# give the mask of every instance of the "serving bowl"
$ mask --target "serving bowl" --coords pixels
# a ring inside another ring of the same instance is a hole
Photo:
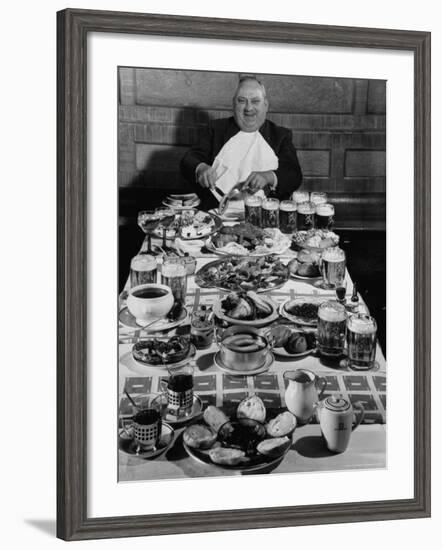
[[[240,372],[254,371],[265,364],[270,348],[268,340],[257,330],[251,327],[247,327],[237,325],[227,328],[223,333],[219,344],[220,350],[220,357],[224,365],[234,371],[242,371]]]
[[[151,283],[137,286],[130,289],[127,301],[127,306],[129,311],[136,319],[137,324],[142,326],[156,319],[164,318],[170,311],[174,303],[174,299],[170,287],[160,284]]]

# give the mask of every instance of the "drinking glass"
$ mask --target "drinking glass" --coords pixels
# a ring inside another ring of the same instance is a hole
[[[156,283],[157,277],[157,263],[155,257],[147,254],[140,254],[132,258],[130,266],[130,287],[133,288],[133,287],[145,284]]]
[[[369,370],[373,368],[375,364],[377,325],[375,319],[367,314],[363,313],[358,313],[349,316],[347,323],[347,340],[348,362],[349,367],[355,370]]]
[[[333,205],[329,203],[322,203],[316,205],[315,210],[315,224],[316,228],[321,229],[325,229],[331,231],[334,225],[334,219],[335,209]]]
[[[279,224],[279,210],[280,200],[273,198],[265,198],[262,203],[262,227],[266,228],[278,228]]]
[[[315,206],[321,204],[327,203],[327,194],[323,192],[312,192],[310,195],[310,202],[314,204]]]
[[[315,205],[310,202],[303,202],[297,204],[297,227],[298,231],[307,231],[314,228],[314,223]]]
[[[173,414],[175,416],[185,416],[192,410],[194,394],[193,393],[194,379],[193,381],[194,370],[192,366],[188,364],[169,372],[169,377],[165,386],[167,398],[169,414]]]
[[[138,212],[137,221],[139,226],[145,234],[147,239],[147,253],[152,254],[151,237],[153,232],[160,222],[161,218],[159,214],[154,211],[149,211],[146,210]],[[145,253],[144,248],[144,242],[143,247],[142,253]]]
[[[214,336],[214,320],[212,312],[201,308],[191,314],[191,339],[197,349],[206,349],[211,346]]]
[[[245,200],[245,221],[250,223],[258,227],[261,227],[262,221],[262,197],[255,195],[248,195]]]
[[[297,222],[297,205],[295,201],[289,200],[283,200],[280,204],[279,220],[279,224],[281,232],[289,234],[296,232]]]
[[[170,287],[175,300],[184,304],[185,302],[187,290],[187,278],[186,261],[184,257],[170,256],[164,256],[161,272],[161,283]]]
[[[292,195],[292,199],[294,202],[298,204],[309,201],[309,192],[307,191],[295,191]]]
[[[317,346],[320,354],[327,357],[338,357],[342,355],[345,347],[346,327],[347,315],[345,306],[335,301],[326,301],[321,304],[318,309],[318,323]]]
[[[122,424],[124,430],[128,436],[132,437],[141,450],[153,450],[157,447],[161,437],[161,429],[162,421],[160,404],[156,400],[157,395],[143,395],[134,398],[136,407],[133,407],[133,416],[128,419],[123,419]]]
[[[320,269],[323,279],[321,286],[324,289],[335,289],[341,286],[345,280],[346,260],[346,256],[344,251],[338,247],[330,247],[332,248],[327,248],[323,251],[320,262]]]

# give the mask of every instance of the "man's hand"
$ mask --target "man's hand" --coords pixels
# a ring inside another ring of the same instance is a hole
[[[211,188],[215,187],[216,178],[216,174],[214,169],[209,165],[205,163],[200,163],[196,170],[196,177],[197,181],[201,187],[206,188]]]
[[[247,178],[244,183],[243,190],[248,192],[252,194],[256,193],[258,190],[263,189],[269,184],[273,184],[275,180],[273,171],[264,171],[260,172],[251,172]]]

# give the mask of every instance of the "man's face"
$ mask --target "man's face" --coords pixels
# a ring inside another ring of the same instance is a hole
[[[247,81],[241,84],[233,101],[234,118],[240,129],[246,132],[252,132],[258,130],[265,121],[268,108],[268,101],[264,97],[263,91],[257,82]]]

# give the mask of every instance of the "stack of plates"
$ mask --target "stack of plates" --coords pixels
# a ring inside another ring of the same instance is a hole
[[[198,196],[194,192],[189,194],[172,194],[165,198],[162,203],[165,206],[172,208],[176,210],[184,210],[194,208],[199,205],[201,201]]]

